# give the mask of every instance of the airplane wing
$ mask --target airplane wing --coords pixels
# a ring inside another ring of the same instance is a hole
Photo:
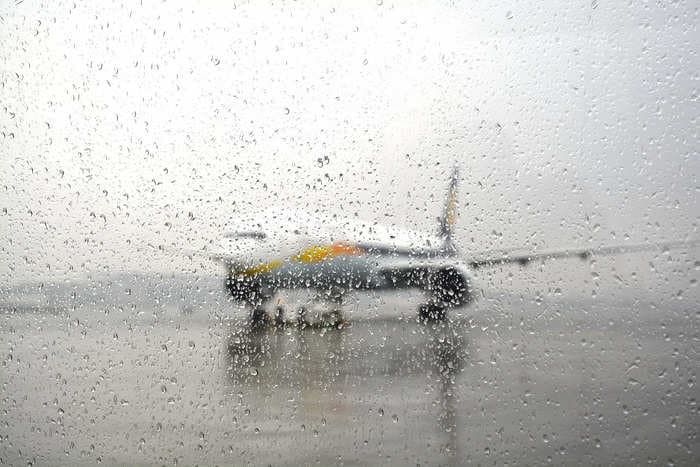
[[[516,263],[524,266],[534,261],[577,257],[581,259],[587,259],[593,256],[606,256],[645,251],[666,251],[686,247],[692,247],[700,245],[700,240],[693,240],[689,241],[682,241],[666,242],[643,244],[610,246],[595,248],[577,248],[529,253],[501,252],[500,254],[492,253],[484,253],[483,257],[470,260],[468,263],[471,268],[476,269],[485,267]]]

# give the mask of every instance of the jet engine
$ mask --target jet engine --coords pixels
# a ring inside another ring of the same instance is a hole
[[[468,279],[465,273],[454,268],[444,268],[432,272],[428,278],[427,290],[431,296],[433,303],[437,305],[447,308],[461,307],[469,303],[472,299]]]

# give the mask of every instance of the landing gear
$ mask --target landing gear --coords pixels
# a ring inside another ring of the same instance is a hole
[[[279,327],[280,327],[284,326],[285,322],[284,317],[285,312],[284,307],[280,306],[277,306],[276,310],[275,319],[275,325]]]
[[[262,306],[258,306],[253,309],[251,316],[251,324],[253,328],[261,327],[267,324],[269,320],[268,316],[265,310]]]
[[[253,309],[251,316],[251,325],[254,327],[262,327],[267,325],[271,320],[263,306],[258,306]],[[285,322],[284,319],[285,311],[283,306],[277,306],[275,310],[274,322],[275,326],[280,327],[284,326]]]
[[[461,272],[452,268],[447,268],[436,270],[431,272],[428,279],[426,291],[428,296],[428,303],[424,304],[419,307],[419,319],[423,322],[430,322],[441,321],[446,318],[447,310],[463,306],[470,302],[472,299],[469,288],[469,283],[466,276]]]
[[[321,328],[336,327],[342,326],[345,321],[341,310],[335,309],[330,311],[316,312],[311,313],[311,317],[309,317],[309,310],[304,306],[299,308],[297,320],[298,328],[303,329],[309,327],[319,327]]]
[[[276,305],[271,306],[277,292],[272,292],[267,290],[251,292],[247,301],[247,307],[250,312],[250,323],[253,328],[264,328],[272,325],[281,328],[296,321],[298,325],[302,329],[309,326],[320,327],[342,327],[345,322],[342,307],[345,296],[345,290],[339,289],[333,289],[329,291],[315,291],[309,296],[310,300],[304,301],[298,308],[294,305],[296,300],[288,301],[282,298],[275,300]],[[289,310],[290,315],[285,314]]]
[[[309,326],[309,322],[307,320],[307,309],[305,306],[301,306],[298,310],[298,314],[297,321],[299,328],[303,329],[308,326]]]
[[[342,305],[344,297],[342,291],[333,290],[327,293],[316,293],[311,297],[311,301],[301,305],[298,309],[297,322],[300,330],[310,326],[323,328],[334,327],[341,327],[345,322],[342,310]]]
[[[327,298],[332,309],[327,313],[323,313],[321,317],[323,326],[340,327],[345,321],[343,316],[342,307],[345,296],[345,291],[339,288],[332,290]]]
[[[338,328],[343,325],[344,321],[343,315],[341,309],[335,309],[331,311],[322,314],[320,324],[323,327],[333,327]]]
[[[424,304],[419,307],[419,318],[421,322],[430,322],[441,321],[445,319],[447,313],[445,307],[437,304]]]

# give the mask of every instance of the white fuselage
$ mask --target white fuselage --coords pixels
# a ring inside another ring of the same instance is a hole
[[[365,249],[387,252],[415,252],[437,250],[441,244],[441,239],[436,235],[389,225],[353,220],[343,220],[331,222],[324,222],[299,210],[268,210],[241,229],[232,229],[222,240],[221,245],[214,255],[226,263],[239,268],[248,268],[274,261],[284,261],[311,248],[337,244],[358,245]]]

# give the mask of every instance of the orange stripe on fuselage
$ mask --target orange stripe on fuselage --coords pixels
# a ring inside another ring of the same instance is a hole
[[[324,245],[308,247],[298,254],[290,258],[294,261],[309,263],[323,261],[323,260],[343,255],[358,255],[364,253],[362,249],[354,245],[343,242],[336,242],[330,245]]]

